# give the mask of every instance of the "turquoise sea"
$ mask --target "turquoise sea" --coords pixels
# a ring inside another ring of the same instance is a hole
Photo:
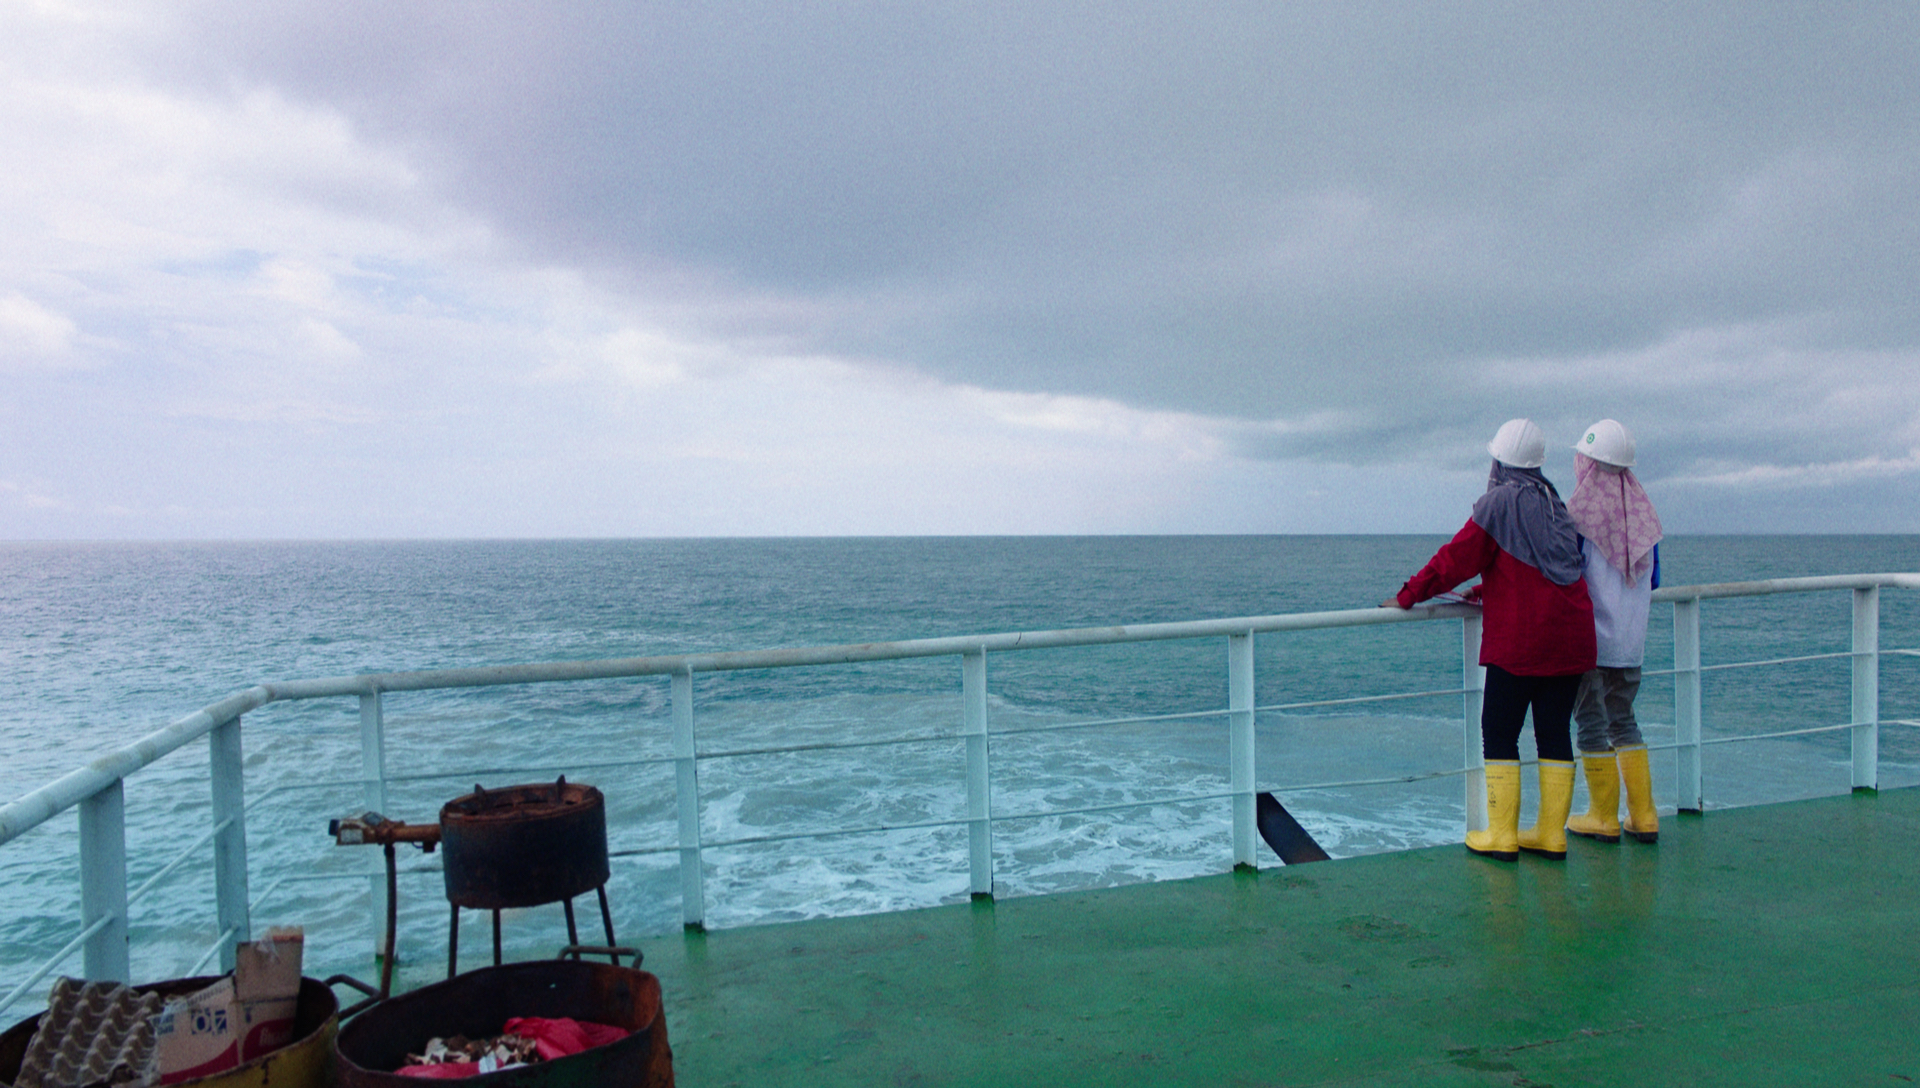
[[[1370,607],[1394,590],[1445,538],[1414,536],[1156,537],[0,544],[0,801],[9,800],[232,692],[263,681],[448,667],[827,644]],[[719,759],[701,770],[704,831],[712,839],[952,818],[961,814],[958,664],[941,660],[701,676],[695,691],[703,750],[762,748],[909,735],[935,738],[912,746]],[[620,764],[669,754],[668,682],[653,678],[388,697],[389,774],[412,779],[395,785],[387,816],[421,822],[470,788],[566,775],[607,793],[618,857],[609,890],[622,938],[673,932],[679,921],[671,767]],[[996,892],[1015,895],[1220,871],[1232,863],[1224,803],[1152,804],[1152,798],[1219,792],[1225,776],[1224,726],[1218,718],[1006,736],[993,742],[996,815],[1141,802],[1099,815],[1014,819],[996,828]],[[264,707],[245,722],[255,924],[306,924],[314,974],[367,970],[367,881],[307,878],[364,872],[372,853],[332,846],[326,819],[358,810],[358,705],[332,700]],[[1446,841],[1459,834],[1462,801],[1458,778],[1389,786],[1297,788],[1457,768],[1463,739],[1458,695],[1402,703],[1260,715],[1259,774],[1335,857]],[[708,922],[718,927],[963,900],[967,890],[964,828],[817,837],[708,851]],[[992,726],[1010,730],[1225,706],[1224,645],[1212,641],[993,655],[989,662]],[[1257,699],[1260,705],[1458,686],[1459,624],[1438,622],[1260,637]],[[1920,538],[1908,536],[1675,537],[1661,549],[1668,585],[1920,568]],[[67,941],[77,914],[72,815],[0,848],[0,987]],[[1708,735],[1764,732],[1846,720],[1847,663],[1828,660],[1709,675],[1705,700]],[[1846,651],[1850,632],[1845,592],[1706,603],[1704,653],[1708,664]],[[1845,791],[1846,740],[1835,735],[1709,749],[1709,807]],[[206,828],[205,746],[196,743],[134,779],[127,790],[134,884]],[[133,909],[137,976],[184,974],[212,936],[205,862],[191,862]],[[401,886],[403,960],[427,978],[443,961],[447,911],[430,858],[411,857]],[[1889,654],[1882,665],[1882,719],[1920,718],[1920,658]],[[1920,736],[1890,725],[1882,737],[1883,786],[1920,783]],[[1920,647],[1920,601],[1906,591],[1883,593],[1882,647]],[[530,955],[554,946],[557,922],[535,908],[508,925],[509,948]],[[1653,743],[1671,736],[1671,685],[1650,678],[1639,705]],[[1670,619],[1657,608],[1647,667],[1670,664]],[[477,964],[484,940],[475,919],[462,955]]]

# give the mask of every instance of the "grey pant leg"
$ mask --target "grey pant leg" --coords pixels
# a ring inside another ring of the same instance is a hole
[[[1616,748],[1642,745],[1644,741],[1634,713],[1634,702],[1642,681],[1642,670],[1638,667],[1622,669],[1604,668],[1598,671],[1604,674],[1603,698],[1610,747]]]
[[[1578,725],[1577,748],[1581,753],[1605,753],[1626,746],[1640,745],[1644,742],[1632,708],[1642,679],[1642,669],[1599,667],[1583,675],[1574,710],[1574,718]]]
[[[1608,738],[1607,717],[1602,695],[1602,670],[1594,669],[1584,674],[1576,697],[1573,714],[1577,727],[1577,750],[1581,753],[1593,753],[1609,751],[1613,747]]]

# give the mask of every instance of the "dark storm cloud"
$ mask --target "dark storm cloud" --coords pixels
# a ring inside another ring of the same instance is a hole
[[[1920,439],[1910,366],[1920,339],[1920,8],[1911,5],[907,4],[452,4],[383,3],[202,6],[164,52],[182,79],[260,84],[344,110],[367,134],[411,148],[443,188],[537,259],[597,268],[607,278],[785,302],[773,319],[761,305],[717,306],[714,332],[779,336],[798,349],[885,360],[991,388],[1085,394],[1248,421],[1240,450],[1249,456],[1374,462],[1432,455],[1470,460],[1508,414],[1535,414],[1571,433],[1598,415],[1617,415],[1666,440],[1674,469],[1707,476],[1722,462],[1807,463],[1905,455]]]

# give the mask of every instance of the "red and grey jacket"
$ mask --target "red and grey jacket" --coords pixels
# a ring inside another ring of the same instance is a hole
[[[1396,601],[1404,609],[1454,588],[1477,575],[1482,578],[1483,629],[1479,662],[1522,676],[1557,676],[1583,673],[1595,667],[1596,653],[1594,614],[1584,578],[1565,586],[1554,584],[1537,569],[1504,552],[1486,531],[1472,520],[1397,592]]]

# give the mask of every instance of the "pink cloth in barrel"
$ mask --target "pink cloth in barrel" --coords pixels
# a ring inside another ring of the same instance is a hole
[[[543,1060],[549,1061],[596,1047],[616,1042],[630,1034],[627,1030],[618,1027],[567,1018],[548,1018],[529,1017],[508,1019],[503,1032],[533,1040]]]

